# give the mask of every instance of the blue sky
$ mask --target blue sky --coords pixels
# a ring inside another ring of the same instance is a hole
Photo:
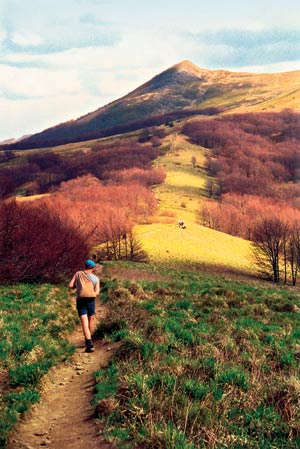
[[[189,59],[198,66],[211,69],[227,69],[235,71],[276,72],[300,69],[300,0],[239,0],[172,0],[58,0],[0,0],[0,140],[40,131],[63,121],[76,118],[126,94],[161,71],[183,60]]]

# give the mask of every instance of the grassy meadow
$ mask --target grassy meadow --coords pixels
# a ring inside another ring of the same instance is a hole
[[[20,284],[13,286],[0,286],[0,293],[0,419],[0,448],[5,447],[5,443],[8,432],[17,421],[21,413],[25,412],[35,402],[39,400],[40,395],[39,388],[40,380],[50,367],[64,360],[73,353],[74,348],[67,343],[66,336],[74,327],[77,320],[74,312],[70,305],[70,300],[64,287],[55,287],[50,285],[32,285]]]
[[[137,228],[137,235],[142,242],[144,250],[149,254],[150,258],[153,262],[164,263],[162,262],[179,264],[186,263],[196,263],[213,266],[227,268],[241,272],[250,272],[255,270],[255,263],[251,248],[251,243],[245,240],[207,228],[191,222],[186,222],[186,228],[182,229],[176,223],[144,225]]]
[[[179,218],[186,220],[195,221],[195,212],[199,207],[199,202],[206,195],[205,184],[209,178],[205,167],[206,157],[208,150],[202,147],[189,143],[186,137],[183,136],[176,130],[168,136],[163,142],[167,149],[164,155],[160,157],[155,161],[155,165],[163,168],[167,175],[164,184],[155,187],[154,192],[159,203],[159,207],[162,213],[165,211],[171,211]],[[193,156],[195,159],[195,167],[193,167],[192,162]],[[176,123],[178,131],[180,129]]]
[[[159,213],[152,224],[140,225],[136,227],[136,233],[151,261],[160,263],[196,263],[241,272],[253,273],[255,266],[250,242],[202,226],[197,223],[197,212],[207,196],[206,183],[213,178],[208,177],[206,166],[206,157],[209,151],[204,148],[190,143],[185,137],[180,134],[180,124],[176,123],[174,129],[164,140],[165,153],[155,161],[155,165],[163,168],[166,172],[166,178],[165,183],[155,187],[154,192],[159,204]],[[186,228],[181,230],[176,222],[180,219],[184,220]],[[192,160],[193,156],[195,160],[195,167],[193,167]]]
[[[299,298],[295,293],[283,288],[229,281],[222,278],[163,267],[143,266],[138,276],[137,269],[127,265],[122,272],[123,280],[117,278],[117,267],[113,279],[107,279],[102,290],[102,298],[110,308],[110,317],[98,328],[98,335],[121,343],[109,368],[95,372],[96,384],[94,403],[97,416],[105,425],[105,436],[120,448],[167,449],[225,448],[240,449],[295,449],[300,447],[300,378],[299,367],[300,353]],[[132,280],[131,270],[139,280]]]

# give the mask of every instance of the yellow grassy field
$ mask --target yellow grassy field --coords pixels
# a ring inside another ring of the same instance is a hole
[[[163,167],[167,174],[165,184],[155,187],[155,195],[159,202],[159,214],[163,216],[166,211],[173,213],[173,218],[163,220],[161,216],[156,218],[156,224],[141,225],[136,227],[137,235],[151,260],[163,262],[165,261],[201,263],[211,265],[222,266],[241,271],[252,271],[254,267],[250,242],[216,231],[209,229],[197,224],[196,215],[201,203],[206,198],[205,183],[209,178],[205,166],[206,157],[208,150],[192,144],[175,129],[174,133],[167,137],[164,143],[169,145],[170,150],[156,161],[155,165]],[[186,229],[180,229],[177,223],[178,219],[184,219]],[[192,166],[191,160],[194,155],[196,159],[196,168]]]
[[[149,255],[152,261],[167,262],[194,262],[227,267],[243,271],[251,271],[255,268],[251,250],[251,245],[248,241],[206,228],[195,223],[187,222],[185,229],[181,229],[176,223],[172,224],[162,224],[142,225],[137,227],[136,231],[139,238],[143,242],[143,247]]]
[[[210,179],[207,173],[205,163],[208,150],[188,142],[187,138],[180,133],[180,124],[176,123],[173,132],[164,139],[163,145],[169,148],[167,152],[155,161],[155,165],[163,167],[167,174],[165,183],[156,187],[154,191],[159,204],[159,212],[153,219],[153,224],[141,225],[136,227],[137,234],[151,260],[161,262],[190,262],[224,267],[240,271],[250,271],[254,270],[250,242],[209,229],[199,225],[196,221],[196,213],[199,209],[206,196],[205,183]],[[67,150],[72,151],[78,150],[80,144],[69,144]],[[17,198],[21,201],[26,201],[38,198],[44,195],[36,195],[31,197]],[[178,219],[183,219],[186,225],[186,229],[179,228],[177,223]],[[192,167],[192,157],[196,157],[196,167]],[[89,142],[89,146],[96,142]]]
[[[208,150],[192,144],[183,136],[176,132],[168,136],[164,143],[168,145],[170,149],[165,155],[157,159],[155,165],[161,167],[166,171],[167,175],[165,183],[156,187],[154,191],[160,206],[161,211],[168,210],[174,212],[177,217],[194,221],[195,219],[195,212],[199,207],[199,202],[205,197],[205,183],[209,178],[205,166],[206,155]],[[192,157],[196,157],[196,168],[192,167]]]

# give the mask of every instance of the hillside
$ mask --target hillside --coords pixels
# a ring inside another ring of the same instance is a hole
[[[201,204],[207,198],[207,182],[213,179],[207,174],[206,163],[206,156],[210,153],[206,148],[192,144],[180,133],[180,124],[176,124],[174,131],[164,139],[164,145],[168,145],[169,150],[155,161],[155,166],[162,167],[167,175],[164,183],[153,188],[159,205],[159,210],[153,224],[139,225],[136,229],[137,234],[144,248],[152,261],[157,263],[194,264],[206,265],[210,270],[220,269],[224,271],[232,271],[242,273],[255,272],[254,262],[250,242],[200,225],[197,221],[197,213]],[[178,226],[178,219],[183,219],[186,228],[182,229]],[[195,166],[193,167],[191,160],[195,157]]]
[[[181,134],[181,128],[185,121],[174,124],[173,128],[165,127],[161,128],[166,134],[161,140],[161,146],[155,149],[156,158],[152,162],[155,167],[162,168],[166,173],[165,182],[152,187],[159,206],[158,211],[150,224],[138,226],[136,230],[139,238],[150,259],[154,261],[177,262],[187,261],[212,267],[222,267],[227,270],[243,272],[253,272],[250,242],[198,225],[196,216],[202,202],[207,196],[206,182],[214,180],[207,174],[206,157],[210,151],[201,146],[190,143],[187,137]],[[52,193],[43,193],[39,190],[34,190],[39,182],[51,180],[55,184],[59,183],[60,170],[68,169],[69,173],[73,166],[73,177],[81,176],[89,170],[89,160],[92,156],[93,166],[99,175],[104,160],[102,156],[105,151],[114,155],[112,162],[118,164],[119,170],[128,157],[130,153],[119,153],[120,148],[136,148],[140,134],[136,132],[124,135],[80,143],[69,144],[49,149],[41,149],[21,151],[17,152],[18,157],[9,162],[5,162],[6,168],[10,162],[10,170],[14,170],[15,177],[20,176],[20,172],[25,172],[31,167],[28,163],[28,159],[42,166],[51,155],[55,155],[55,167],[51,166],[34,173],[35,181],[29,181],[15,189],[18,195],[28,195],[18,197],[21,202],[42,198]],[[141,144],[142,153],[152,151],[148,142]],[[183,219],[186,224],[186,230],[179,229],[177,223],[178,219]],[[130,162],[132,167],[140,162],[133,152],[134,159]],[[195,157],[195,167],[190,161]]]
[[[14,144],[8,147],[14,149],[23,149],[57,145],[69,142],[74,142],[121,133],[192,115],[199,114],[213,114],[223,111],[237,112],[258,111],[278,111],[288,108],[295,110],[300,110],[300,71],[270,74],[239,73],[222,70],[209,70],[200,68],[188,61],[183,61],[162,72],[149,81],[125,96],[80,118],[52,127]]]

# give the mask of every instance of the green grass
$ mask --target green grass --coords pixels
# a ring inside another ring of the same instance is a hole
[[[101,294],[110,308],[110,317],[100,329],[100,334],[114,341],[120,341],[120,346],[109,369],[96,372],[97,387],[94,404],[97,408],[97,414],[105,426],[105,435],[122,449],[140,447],[152,449],[233,448],[300,448],[300,332],[297,295],[284,288],[270,288],[259,285],[228,281],[222,278],[160,267],[159,274],[166,280],[160,281],[141,280],[137,281],[116,280],[108,281]]]
[[[66,293],[66,289],[49,285],[29,285],[22,284],[15,286],[0,286],[0,373],[1,377],[0,388],[0,448],[4,448],[8,433],[21,414],[27,411],[33,403],[39,400],[39,388],[40,380],[50,367],[64,360],[73,353],[74,348],[66,341],[66,334],[73,329],[76,322],[76,317],[70,306],[69,298]]]

